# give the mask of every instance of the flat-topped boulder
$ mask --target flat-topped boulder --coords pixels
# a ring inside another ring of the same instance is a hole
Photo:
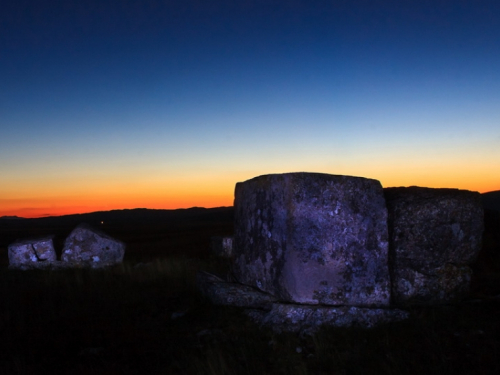
[[[86,224],[79,224],[70,234],[65,240],[61,261],[74,266],[98,268],[117,264],[122,262],[125,254],[125,244],[111,237],[103,232],[91,227]]]
[[[484,216],[480,193],[456,189],[437,189],[417,187],[406,188],[388,188],[384,189],[389,215],[389,228],[391,248],[390,265],[392,276],[392,290],[394,303],[402,305],[445,302],[460,299],[468,293],[472,271],[469,266],[475,259],[480,251],[484,224]]]
[[[8,246],[9,267],[15,269],[33,269],[42,267],[42,264],[54,262],[57,258],[53,243],[53,236],[44,236],[39,238],[20,240],[13,243]]]
[[[290,173],[260,176],[236,185],[235,194],[235,230],[233,246],[233,272],[239,282],[259,289],[276,297],[282,301],[309,304],[365,306],[387,306],[390,301],[390,282],[388,264],[388,243],[387,212],[382,187],[379,181],[367,178],[313,173]]]

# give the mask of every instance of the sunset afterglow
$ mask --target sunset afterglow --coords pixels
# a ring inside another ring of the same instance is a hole
[[[0,216],[38,217],[131,208],[171,208],[232,206],[235,183],[263,174],[306,171],[367,177],[380,180],[383,186],[418,186],[456,188],[485,192],[500,189],[500,21],[500,5],[495,2],[429,2],[372,1],[348,2],[285,1],[228,3],[222,2],[160,1],[140,2],[134,7],[90,0],[85,10],[73,4],[26,7],[13,2],[0,16]]]

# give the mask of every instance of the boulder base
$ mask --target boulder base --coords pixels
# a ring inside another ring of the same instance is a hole
[[[318,306],[286,304],[274,303],[270,311],[254,310],[248,310],[247,315],[261,325],[270,327],[276,332],[297,332],[303,334],[313,334],[322,326],[345,327],[372,328],[380,325],[404,320],[409,317],[409,313],[403,310],[397,309],[365,308],[352,306],[341,306],[337,307],[329,306]]]
[[[379,181],[364,178],[313,173],[290,173],[288,174],[265,175],[237,184],[235,191],[235,231],[233,253],[235,278],[240,282],[257,288],[286,302],[333,305],[384,306],[389,304],[390,292],[388,261],[388,244],[387,213],[382,188]]]
[[[314,333],[323,325],[338,327],[352,327],[371,328],[379,325],[402,320],[409,317],[409,312],[397,309],[366,308],[350,306],[300,305],[281,303],[271,296],[248,286],[236,283],[228,282],[214,275],[202,271],[197,274],[197,285],[202,294],[217,305],[243,307],[247,315],[259,324],[265,326],[270,326],[275,332],[289,332]]]
[[[112,238],[106,234],[91,227],[85,224],[79,224],[71,233],[65,241],[61,259],[64,262],[77,266],[97,268],[113,265],[122,262],[125,252],[125,246],[122,242]]]
[[[388,209],[391,250],[390,262],[392,277],[393,302],[400,305],[447,302],[463,298],[468,293],[472,271],[469,265],[477,256],[481,248],[481,243],[484,226],[484,215],[480,193],[455,189],[436,189],[416,187],[388,188],[384,189]]]
[[[272,303],[276,301],[276,299],[270,295],[259,291],[249,286],[226,281],[216,276],[206,272],[200,271],[197,275],[196,283],[198,288],[204,296],[208,298],[213,303],[217,305],[233,306],[242,307],[264,309],[270,309]]]

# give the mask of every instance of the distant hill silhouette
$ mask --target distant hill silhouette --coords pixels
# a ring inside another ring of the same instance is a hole
[[[99,223],[104,220],[123,221],[138,221],[164,219],[184,219],[189,217],[210,216],[223,214],[228,212],[232,212],[233,207],[223,207],[211,208],[194,207],[185,209],[151,209],[141,208],[91,212],[91,213],[65,215],[61,216],[51,216],[36,218],[26,218],[15,216],[1,216],[0,219],[7,220],[25,220],[29,222],[60,224],[85,221]]]
[[[216,234],[228,234],[232,233],[233,213],[233,207],[204,208],[195,207],[186,209],[165,210],[149,209],[130,209],[106,211],[71,215],[38,218],[30,219],[8,218],[4,217],[0,222],[0,248],[4,247],[18,239],[30,238],[52,234],[56,236],[56,240],[62,240],[80,223],[86,223],[102,230],[111,235],[128,243],[157,240],[174,234],[185,233],[187,237],[191,231],[194,237],[200,236],[199,231],[208,228],[215,228]]]
[[[500,211],[500,190],[496,191],[494,191],[481,194],[483,205],[485,209],[491,210],[495,210]]]

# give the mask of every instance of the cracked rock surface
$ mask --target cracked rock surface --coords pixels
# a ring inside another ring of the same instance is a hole
[[[42,263],[48,263],[56,261],[56,254],[53,243],[53,236],[47,236],[33,239],[27,239],[14,242],[8,246],[8,255],[10,268],[15,269],[26,269],[35,268]]]

